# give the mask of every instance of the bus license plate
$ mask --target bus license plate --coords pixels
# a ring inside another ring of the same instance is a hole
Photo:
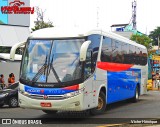
[[[49,102],[42,102],[40,103],[41,107],[52,107],[51,103]]]

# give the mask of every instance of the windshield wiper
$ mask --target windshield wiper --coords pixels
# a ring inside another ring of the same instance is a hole
[[[43,71],[45,75],[45,71],[48,67],[47,62],[47,57],[46,55],[45,63],[43,65],[36,74],[32,80],[32,82],[36,82],[40,77],[43,73]]]
[[[25,84],[32,85],[32,81],[31,83],[30,79],[27,78],[26,80],[25,78],[21,76],[19,80],[21,83]]]
[[[34,77],[32,80],[32,82],[36,82],[40,77],[43,73],[44,71],[45,73],[45,71],[48,66],[47,64],[44,64],[38,72]]]
[[[52,64],[50,65],[52,70],[52,72],[54,73],[56,80],[57,78],[58,83],[62,83],[61,82],[54,68]]]
[[[62,83],[61,82],[52,64],[53,63],[53,59],[54,55],[53,54],[51,61],[49,65],[48,76],[50,73],[51,68],[52,69],[52,73],[53,72],[55,77],[58,82],[58,83]]]

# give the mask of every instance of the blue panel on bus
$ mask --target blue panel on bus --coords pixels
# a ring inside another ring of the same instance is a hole
[[[61,95],[72,92],[77,91],[75,90],[68,90],[61,88],[37,88],[28,86],[24,86],[25,93],[26,92],[27,92],[31,94],[47,95]]]
[[[108,97],[107,95],[107,100],[106,100],[108,104],[111,103],[123,100],[134,97],[135,93],[136,86],[137,84],[141,84],[141,70],[139,69],[134,69],[132,68],[126,71],[118,72],[107,72],[107,76],[108,82],[107,81],[108,89],[107,93]]]

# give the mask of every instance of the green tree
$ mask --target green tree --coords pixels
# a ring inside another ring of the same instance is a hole
[[[52,22],[46,22],[48,23],[44,22],[36,22],[34,28],[32,28],[32,31],[34,31],[44,28],[53,27]]]
[[[54,27],[52,22],[51,21],[45,22],[44,19],[44,11],[41,11],[43,10],[38,7],[36,7],[37,16],[37,20],[33,23],[35,24],[34,28],[30,28],[33,30],[31,31],[35,31],[43,28]]]
[[[151,43],[151,39],[147,36],[146,35],[142,35],[134,34],[136,35],[132,35],[130,39],[142,45],[143,45],[148,48],[149,47],[149,43]]]
[[[152,40],[152,42],[154,45],[158,45],[158,36],[160,39],[160,27],[156,27],[158,28],[154,29],[154,31],[151,31],[149,36]]]

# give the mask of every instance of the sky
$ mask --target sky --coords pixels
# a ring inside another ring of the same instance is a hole
[[[47,21],[49,20],[52,21],[54,26],[64,26],[85,27],[89,27],[94,28],[98,26],[99,27],[106,29],[106,31],[111,31],[111,27],[110,26],[114,24],[124,24],[129,23],[130,20],[132,16],[132,4],[133,0],[30,0],[30,6],[39,7],[43,10],[45,11],[44,16],[44,20]],[[159,17],[160,9],[160,0],[136,0],[137,2],[137,30],[143,33],[148,34],[152,31],[158,26],[160,26],[160,15]],[[34,25],[34,21],[36,20],[36,13],[33,15],[31,15],[31,27],[35,26]]]
[[[4,23],[8,23],[7,15],[5,15],[0,12],[0,21]],[[0,8],[2,6],[6,6],[8,2],[6,1],[0,1]]]

